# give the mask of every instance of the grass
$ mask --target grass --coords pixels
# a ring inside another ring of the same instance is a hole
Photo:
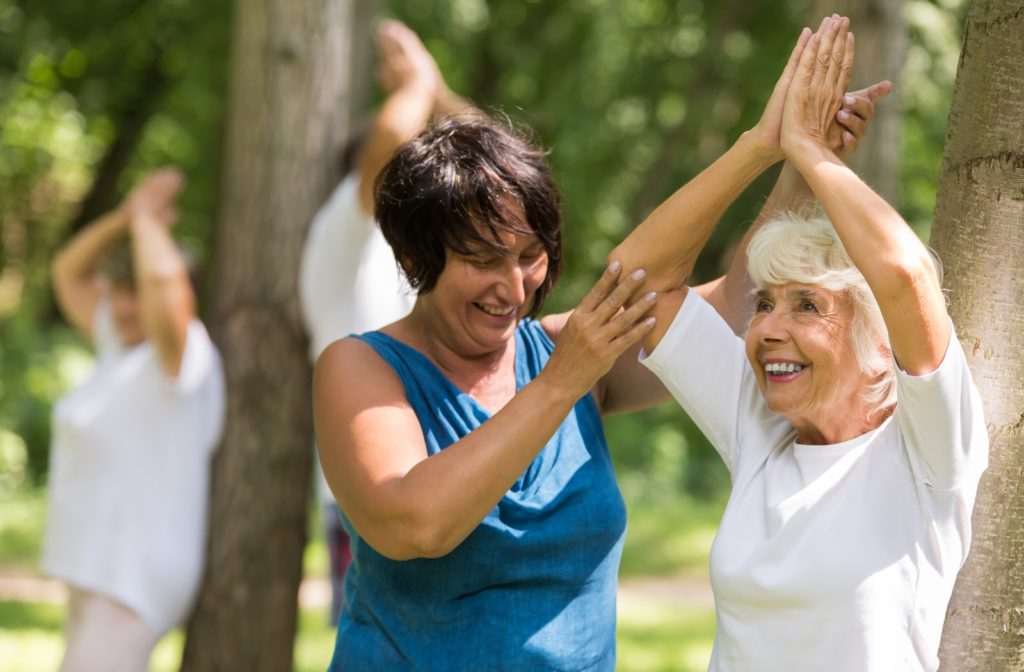
[[[653,496],[641,487],[624,487],[629,513],[629,525],[620,574],[624,582],[655,576],[668,577],[680,576],[693,583],[707,580],[707,555],[721,512],[721,502],[701,502],[682,495]],[[714,634],[714,608],[704,604],[685,605],[663,596],[633,596],[619,601],[618,672],[699,672],[706,669]],[[0,672],[48,672],[57,668],[63,649],[62,626],[66,610],[64,605],[9,601],[0,601]],[[45,495],[39,490],[16,493],[0,507],[0,571],[35,573],[45,515]],[[334,647],[334,631],[326,625],[325,609],[302,609],[294,652],[295,672],[325,671]],[[179,668],[184,636],[178,629],[160,640],[151,660],[150,672],[174,672]],[[314,520],[315,533],[305,551],[304,566],[308,575],[323,576],[327,571],[327,552]]]
[[[41,490],[27,489],[17,491],[9,496],[5,493],[1,493],[5,501],[0,509],[0,567],[22,569],[34,569],[41,550],[43,525],[45,520],[45,496]]]

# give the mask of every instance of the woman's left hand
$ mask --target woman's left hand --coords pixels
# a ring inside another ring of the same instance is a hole
[[[891,93],[893,84],[886,79],[871,86],[845,94],[842,106],[836,116],[836,121],[830,128],[829,136],[830,145],[840,158],[844,158],[854,153],[867,133],[869,124],[875,113],[875,105]]]
[[[834,150],[829,141],[830,128],[843,103],[843,99],[853,68],[854,42],[847,17],[836,19],[830,17],[824,21],[822,27],[810,39],[802,53],[787,94],[781,125],[780,145],[788,158],[808,148]]]

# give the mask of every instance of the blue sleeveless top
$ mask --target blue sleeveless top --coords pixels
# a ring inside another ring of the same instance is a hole
[[[617,574],[626,524],[625,507],[614,476],[598,409],[590,393],[580,400],[536,458],[479,526],[454,550],[442,558],[393,561],[377,553],[356,534],[347,518],[342,521],[350,535],[353,559],[345,578],[345,599],[330,671],[516,671],[613,671],[615,664],[615,607]],[[421,425],[429,454],[434,455],[480,426],[491,415],[469,395],[460,391],[423,354],[378,331],[356,337],[371,345],[398,373]],[[554,346],[538,322],[526,319],[516,329],[515,377],[517,391],[539,374]]]

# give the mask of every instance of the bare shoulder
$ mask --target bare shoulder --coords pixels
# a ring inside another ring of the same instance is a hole
[[[336,341],[324,349],[316,363],[314,371],[314,404],[319,405],[321,400],[328,401],[335,409],[354,403],[358,406],[372,405],[405,400],[404,386],[393,368],[367,343],[355,338],[345,338]]]

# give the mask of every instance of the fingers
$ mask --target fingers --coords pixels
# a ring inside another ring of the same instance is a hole
[[[812,81],[815,86],[827,86],[831,83],[837,81],[840,76],[840,70],[844,62],[848,27],[848,20],[844,18],[837,20],[830,18],[822,38],[817,60],[817,66]]]
[[[646,275],[644,269],[637,269],[621,280],[602,302],[596,306],[593,312],[598,322],[604,323],[612,319],[623,307],[628,305],[640,288]]]
[[[867,118],[851,112],[847,106],[837,112],[836,118],[839,124],[847,131],[857,138],[861,138],[866,135],[868,126]]]
[[[855,152],[859,143],[859,138],[855,136],[849,131],[843,131],[841,135],[841,149],[840,154],[844,157],[849,155]]]
[[[627,336],[649,322],[652,327],[654,320],[653,316],[646,319],[643,318],[655,305],[657,298],[657,293],[652,291],[645,294],[626,309],[612,317],[609,323],[613,340]],[[646,328],[641,332],[646,334]]]
[[[845,92],[851,79],[854,65],[855,49],[855,40],[853,32],[847,32],[845,36],[845,43],[843,53],[843,58],[839,73],[838,88],[838,92]],[[845,23],[848,29],[849,20],[844,18]]]
[[[798,68],[804,50],[810,41],[813,32],[808,28],[804,27],[801,32],[784,69],[781,80],[789,81]]]
[[[801,53],[795,77],[799,79],[803,88],[810,86],[815,70],[815,65],[818,58],[818,54],[821,47],[822,35],[831,20],[827,16],[822,22],[818,29],[807,41],[806,45]]]
[[[862,90],[865,94],[872,104],[879,102],[890,94],[893,88],[893,83],[887,80],[883,80]]]
[[[581,311],[589,313],[594,311],[611,293],[615,287],[622,267],[618,261],[612,261],[592,288],[578,306],[577,311]]]

